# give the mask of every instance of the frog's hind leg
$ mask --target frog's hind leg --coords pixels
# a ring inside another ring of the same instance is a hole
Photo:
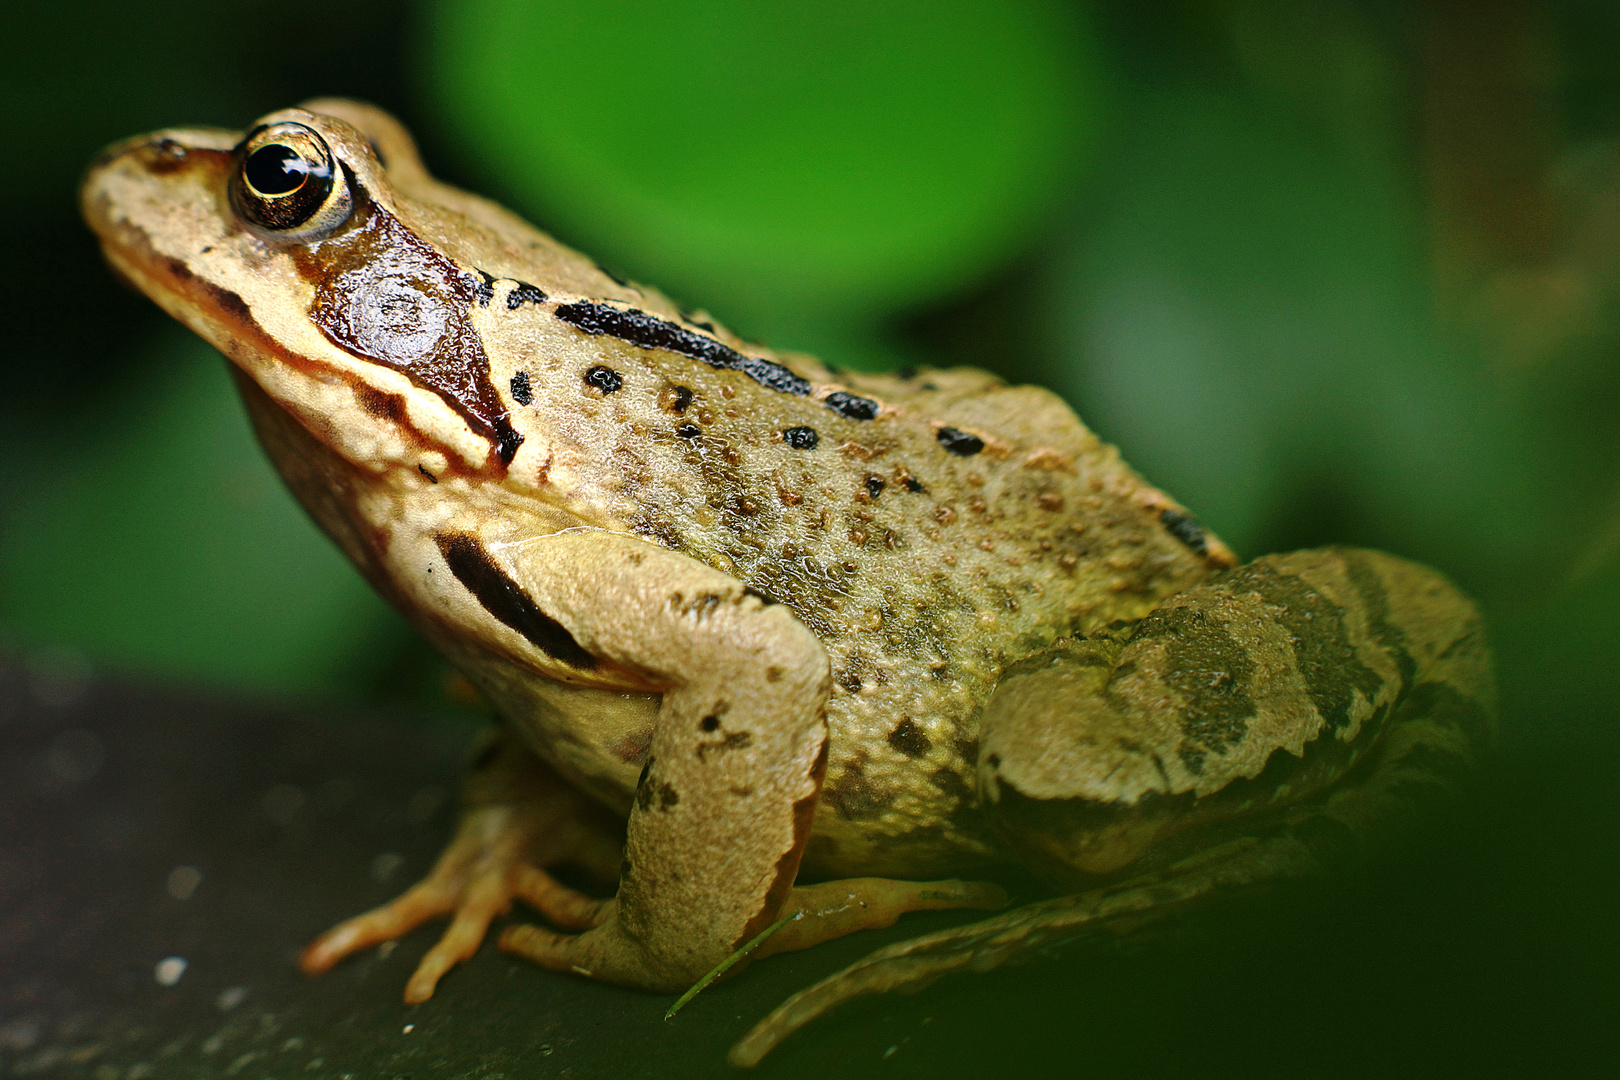
[[[1098,931],[1122,931],[1244,887],[1337,869],[1372,852],[1401,825],[1457,787],[1493,733],[1494,691],[1489,658],[1472,606],[1432,571],[1372,552],[1320,551],[1264,559],[1172,600],[1120,642],[1074,642],[1007,673],[985,710],[980,769],[986,797],[1013,847],[1062,881],[1110,883],[882,949],[788,1000],[756,1026],[730,1053],[733,1064],[752,1065],[793,1031],[851,998],[870,993],[917,991],[950,971],[983,970]],[[1272,741],[1248,771],[1229,767],[1247,737]],[[1228,775],[1201,795],[1197,780],[1222,774]],[[1102,793],[1133,792],[1108,804]]]
[[[792,887],[780,910],[776,922],[761,941],[748,943],[721,964],[716,973],[723,971],[727,977],[740,973],[748,963],[779,953],[805,949],[859,930],[889,927],[907,912],[953,909],[999,910],[1009,903],[1005,890],[993,883],[952,880],[925,882],[875,878],[852,878]],[[579,938],[530,925],[518,924],[507,927],[498,943],[502,949],[554,970],[579,970],[591,956],[578,948]]]
[[[491,921],[508,910],[514,899],[521,899],[557,925],[580,931],[600,923],[609,902],[593,899],[557,883],[543,868],[564,863],[574,863],[605,883],[616,877],[622,840],[611,817],[585,799],[509,736],[497,735],[477,755],[464,792],[465,807],[455,836],[427,877],[394,900],[333,927],[309,945],[299,960],[305,974],[323,973],[348,955],[407,933],[431,919],[449,916],[452,924],[419,963],[404,992],[409,1004],[428,1000],[442,975],[477,952]]]

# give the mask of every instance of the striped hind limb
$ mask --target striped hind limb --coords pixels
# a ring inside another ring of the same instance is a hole
[[[1117,637],[1067,642],[1007,672],[985,710],[979,773],[985,800],[1009,848],[1076,892],[880,950],[790,999],[758,1024],[731,1052],[734,1064],[752,1064],[793,1031],[852,997],[884,991],[912,992],[953,971],[987,970],[1066,940],[1129,928],[1256,885],[1338,870],[1373,853],[1457,789],[1494,737],[1494,681],[1480,623],[1471,603],[1433,571],[1376,552],[1332,549],[1264,558],[1181,594]]]

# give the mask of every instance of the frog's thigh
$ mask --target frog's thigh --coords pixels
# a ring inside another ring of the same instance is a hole
[[[829,664],[823,647],[787,608],[764,602],[736,580],[676,553],[630,537],[597,532],[556,534],[491,553],[509,563],[516,581],[592,658],[642,673],[664,688],[660,710],[629,824],[616,910],[606,925],[571,940],[528,934],[523,952],[550,966],[583,968],[605,979],[655,989],[684,989],[776,917],[794,881],[826,765]]]
[[[998,787],[1003,831],[1028,830],[1025,851],[1048,869],[1079,875],[1133,858],[1154,839],[1192,824],[1227,825],[1185,833],[1186,843],[1146,872],[881,949],[791,998],[759,1023],[730,1053],[733,1064],[752,1065],[792,1032],[847,1000],[873,992],[915,991],[950,971],[983,970],[1103,926],[1124,930],[1214,894],[1265,881],[1319,872],[1376,848],[1423,810],[1450,793],[1494,735],[1495,694],[1490,658],[1473,606],[1433,571],[1375,552],[1327,549],[1261,559],[1174,600],[1139,626],[1125,647],[1083,643],[1050,654],[1010,673],[988,707],[981,773]],[[1246,738],[1270,721],[1277,732],[1316,734],[1299,749],[1285,741],[1255,777],[1236,770],[1225,787],[1200,795],[1200,786],[1236,757]],[[1277,628],[1287,631],[1295,668],[1241,645],[1275,640]],[[1134,806],[1104,795],[1138,789],[1143,792]],[[1002,778],[1019,776],[1040,795],[1022,794]],[[1197,700],[1228,707],[1189,711]]]
[[[1265,557],[1165,601],[1121,643],[1082,641],[1061,646],[1007,673],[984,713],[980,763],[981,786],[1007,841],[1035,868],[1076,883],[1126,867],[1147,851],[1190,829],[1254,817],[1320,793],[1344,776],[1378,740],[1397,702],[1423,684],[1443,684],[1493,710],[1491,674],[1477,615],[1470,603],[1435,572],[1377,552],[1327,549]]]

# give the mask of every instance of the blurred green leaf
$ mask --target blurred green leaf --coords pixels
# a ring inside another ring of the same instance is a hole
[[[1056,264],[1045,299],[1054,337],[1052,367],[1041,374],[1152,480],[1174,493],[1245,556],[1334,542],[1381,547],[1440,566],[1480,596],[1513,603],[1538,600],[1562,575],[1587,511],[1572,488],[1572,462],[1555,431],[1483,374],[1480,358],[1450,344],[1434,323],[1422,213],[1392,154],[1379,154],[1397,133],[1354,124],[1372,144],[1345,141],[1347,126],[1322,123],[1323,137],[1301,135],[1293,99],[1274,111],[1265,100],[1193,86],[1142,92],[1127,106],[1128,127],[1106,188]]]
[[[146,354],[70,456],[38,460],[32,483],[13,490],[0,540],[0,617],[25,638],[71,642],[101,660],[178,677],[279,689],[331,689],[360,682],[405,632],[401,621],[384,605],[284,489],[253,439],[220,355],[176,325],[147,345]]]
[[[432,5],[427,38],[432,93],[450,134],[540,220],[566,222],[566,239],[778,345],[809,348],[832,333],[827,324],[866,326],[895,309],[957,289],[1017,251],[1067,188],[1099,116],[1095,46],[1069,11],[1037,0],[917,0],[880,4],[856,0],[721,0],[675,5],[642,0],[542,4],[511,0],[458,0]]]

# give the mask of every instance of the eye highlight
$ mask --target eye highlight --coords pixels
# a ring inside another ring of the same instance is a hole
[[[231,205],[244,220],[261,230],[290,239],[308,239],[331,231],[347,218],[353,205],[348,186],[325,141],[311,128],[291,121],[256,127],[234,150],[237,163],[230,184]]]

